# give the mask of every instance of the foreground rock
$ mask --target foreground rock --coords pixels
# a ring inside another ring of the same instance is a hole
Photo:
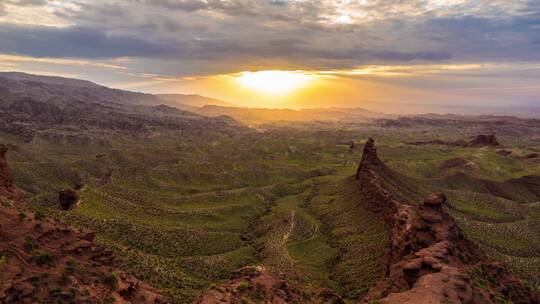
[[[63,210],[71,210],[75,208],[79,205],[80,197],[79,191],[74,189],[64,189],[66,190],[61,190],[59,193],[59,198],[60,208]]]
[[[81,231],[55,220],[49,219],[39,214],[28,212],[23,201],[6,195],[14,192],[5,157],[5,149],[1,149],[0,162],[0,174],[1,178],[0,193],[0,272],[0,303],[138,303],[147,304],[170,303],[149,286],[133,277],[114,268],[114,258],[111,252],[94,243],[94,234],[87,231]]]
[[[375,213],[391,227],[389,245],[386,255],[387,276],[373,287],[362,300],[362,304],[371,302],[399,304],[406,303],[431,304],[450,303],[478,304],[487,303],[497,303],[502,299],[516,303],[540,303],[540,296],[525,286],[510,274],[498,263],[487,259],[472,242],[466,239],[452,217],[442,209],[446,199],[445,195],[441,193],[429,194],[419,206],[413,206],[402,203],[393,198],[392,194],[384,188],[381,176],[387,176],[392,173],[378,158],[373,140],[371,138],[366,144],[357,175],[361,190],[362,200],[365,208]]]
[[[241,269],[232,274],[231,279],[227,282],[207,290],[203,294],[195,303],[200,304],[239,303],[251,304],[260,303],[285,304],[290,303],[307,303],[312,304],[319,303],[340,304],[344,303],[340,297],[335,295],[331,290],[323,288],[306,293],[306,291],[292,284],[284,279],[284,274],[270,270],[261,266],[248,266]]]

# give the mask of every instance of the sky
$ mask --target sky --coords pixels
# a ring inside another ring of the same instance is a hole
[[[0,71],[14,71],[79,78],[116,88],[153,93],[181,93],[198,94],[221,99],[238,105],[256,107],[365,107],[390,112],[422,107],[457,108],[463,107],[522,108],[540,106],[540,0],[394,0],[312,0],[0,0]]]

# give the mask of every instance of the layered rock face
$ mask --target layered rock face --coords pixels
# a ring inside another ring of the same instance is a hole
[[[364,152],[357,174],[364,207],[378,215],[390,228],[389,245],[386,255],[387,277],[376,284],[361,302],[365,304],[375,300],[381,303],[417,303],[421,304],[458,303],[498,303],[501,297],[508,299],[516,303],[539,303],[540,297],[507,272],[499,263],[487,259],[473,243],[466,239],[452,217],[442,209],[447,197],[442,193],[434,193],[427,196],[419,206],[413,206],[400,203],[382,185],[381,174],[386,177],[390,171],[378,158],[374,144],[371,138],[365,145]]]
[[[117,270],[112,252],[96,244],[92,232],[78,230],[56,220],[46,218],[42,215],[30,212],[25,207],[25,202],[12,195],[16,191],[11,178],[5,157],[6,150],[4,146],[0,146],[0,295],[0,303],[132,303],[153,304],[170,303],[167,299],[157,293],[154,289],[130,275]]]
[[[360,186],[363,205],[367,210],[377,214],[386,221],[390,221],[397,210],[398,203],[386,189],[382,186],[381,179],[377,177],[377,172],[382,171],[388,171],[388,169],[377,156],[377,152],[372,138],[369,138],[364,147],[363,155],[356,174],[356,178]]]

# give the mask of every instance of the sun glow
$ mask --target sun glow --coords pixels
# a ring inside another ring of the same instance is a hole
[[[312,80],[312,76],[295,71],[280,71],[277,70],[273,71],[241,72],[237,79],[239,84],[246,88],[270,95],[281,95],[289,93],[306,85]]]

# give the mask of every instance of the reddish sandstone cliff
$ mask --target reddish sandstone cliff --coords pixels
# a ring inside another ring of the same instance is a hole
[[[358,169],[357,177],[361,191],[362,203],[366,209],[375,213],[390,226],[389,245],[386,255],[386,263],[387,269],[386,278],[375,285],[361,302],[366,303],[376,300],[380,303],[416,303],[420,304],[461,303],[467,304],[496,303],[502,299],[510,300],[514,303],[540,303],[540,296],[526,287],[509,273],[498,263],[487,259],[473,243],[466,239],[452,217],[445,212],[442,207],[447,200],[443,193],[430,194],[418,207],[401,203],[383,186],[382,176],[388,176],[392,172],[379,160],[372,138],[365,145],[363,157]]]

